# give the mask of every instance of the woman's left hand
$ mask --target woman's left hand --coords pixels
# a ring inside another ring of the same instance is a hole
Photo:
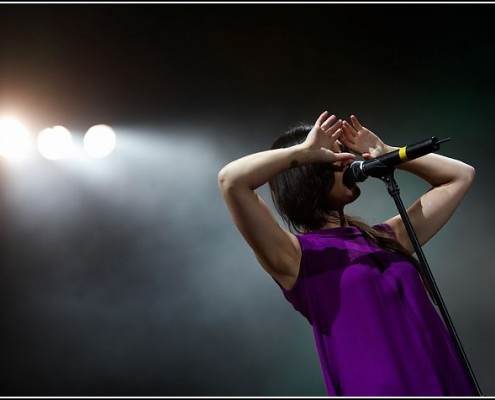
[[[362,126],[358,120],[354,115],[351,115],[351,119],[352,125],[343,120],[342,127],[343,134],[340,139],[347,149],[359,154],[366,160],[380,156],[394,150],[395,149],[387,145],[375,134],[370,130]]]

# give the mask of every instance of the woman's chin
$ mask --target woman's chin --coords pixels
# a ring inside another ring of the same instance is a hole
[[[350,198],[349,204],[353,202],[360,196],[361,192],[360,188],[356,185],[355,185],[349,189],[350,193],[351,193]]]

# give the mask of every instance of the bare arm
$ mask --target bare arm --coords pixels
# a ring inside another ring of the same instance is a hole
[[[473,167],[460,161],[437,154],[429,154],[417,159],[400,164],[398,168],[412,173],[423,179],[432,185],[431,189],[418,198],[407,210],[410,219],[421,245],[425,244],[440,230],[453,214],[471,185],[475,175],[475,171]],[[374,158],[392,151],[398,148],[385,144],[374,134],[360,124],[356,117],[351,116],[352,126],[348,122],[343,123],[344,142],[348,148],[361,154],[366,159]],[[414,249],[400,215],[396,215],[385,222],[391,227],[399,241],[406,249],[412,253]]]
[[[265,270],[276,279],[284,287],[288,289],[293,286],[298,274],[301,255],[301,250],[297,238],[291,233],[280,227],[267,205],[254,190],[267,182],[278,174],[295,166],[318,162],[330,162],[355,158],[351,153],[334,153],[329,150],[342,132],[341,128],[341,121],[325,112],[319,117],[305,142],[288,148],[269,150],[245,156],[226,165],[218,174],[218,182],[222,195],[233,220],[242,235],[254,252],[256,257]]]

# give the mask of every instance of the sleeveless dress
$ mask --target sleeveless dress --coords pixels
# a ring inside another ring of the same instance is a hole
[[[285,297],[312,325],[317,350],[328,395],[333,396],[477,396],[471,385],[453,341],[441,317],[431,301],[413,264],[404,257],[375,245],[358,228],[349,226],[320,230],[297,236],[303,251],[299,275],[293,288],[287,291],[279,285]],[[392,232],[385,223],[374,227]]]

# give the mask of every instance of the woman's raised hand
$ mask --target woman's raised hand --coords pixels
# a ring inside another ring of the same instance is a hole
[[[342,126],[342,120],[337,118],[335,115],[331,115],[326,111],[320,115],[315,124],[309,133],[306,139],[302,144],[303,147],[307,149],[315,152],[317,160],[315,161],[327,162],[331,162],[351,160],[355,158],[355,154],[336,151],[335,143],[340,138],[343,133]]]
[[[354,115],[351,115],[351,119],[352,125],[345,121],[343,121],[342,126],[343,135],[341,136],[341,140],[345,147],[350,150],[361,155],[365,160],[378,157],[379,156],[388,153],[394,149],[388,146],[375,134],[370,130],[362,126],[358,120]]]

